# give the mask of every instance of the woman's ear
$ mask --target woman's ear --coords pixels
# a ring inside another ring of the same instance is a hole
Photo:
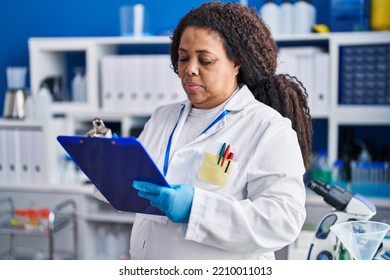
[[[235,63],[234,66],[236,72],[234,73],[237,75],[238,75],[240,67],[240,65]]]

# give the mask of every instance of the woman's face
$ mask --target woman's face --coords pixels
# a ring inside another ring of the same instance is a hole
[[[221,104],[230,97],[237,87],[237,75],[239,70],[239,66],[229,59],[223,46],[222,40],[217,33],[201,28],[189,26],[185,29],[182,35],[178,52],[179,56],[178,67],[178,72],[184,89],[190,102],[197,108],[207,109],[215,107]]]

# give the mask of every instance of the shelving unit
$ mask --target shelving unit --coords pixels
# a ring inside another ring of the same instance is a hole
[[[111,54],[121,54],[121,48],[128,47],[130,52],[134,51],[138,53],[143,50],[148,53],[160,53],[168,49],[170,42],[169,37],[160,36],[158,37],[143,37],[139,38],[127,37],[56,38],[31,38],[29,42],[31,75],[31,85],[33,94],[38,90],[40,82],[44,77],[52,75],[62,75],[66,80],[66,53],[77,51],[85,52],[87,75],[88,92],[87,104],[82,104],[67,102],[53,104],[52,109],[53,114],[65,115],[77,119],[87,119],[91,116],[98,114],[111,120],[117,120],[124,125],[121,132],[126,136],[133,123],[132,119],[134,116],[147,118],[147,114],[143,114],[142,110],[118,115],[105,113],[99,101],[101,97],[101,90],[100,63],[103,56]],[[312,111],[313,118],[323,118],[328,119],[329,128],[328,135],[328,143],[329,159],[331,163],[338,158],[338,126],[342,124],[373,124],[390,125],[390,113],[389,106],[355,106],[338,104],[339,62],[339,50],[341,46],[381,44],[390,44],[390,32],[356,32],[354,33],[306,34],[290,35],[279,35],[275,37],[279,47],[292,46],[315,46],[323,48],[330,56],[329,83],[330,87],[329,96],[329,106],[328,113],[319,113]],[[364,114],[364,118],[360,117]]]
[[[54,119],[49,122],[11,120],[10,120],[1,119],[0,122],[0,152],[1,156],[0,163],[0,185],[29,183],[31,185],[35,185],[47,183],[58,183],[60,176],[60,169],[58,156],[61,151],[57,145],[54,135],[63,131],[64,123],[62,119]]]
[[[131,227],[134,217],[132,213],[120,213],[92,196],[92,186],[83,186],[81,180],[66,182],[62,178],[70,178],[62,167],[64,153],[54,138],[58,135],[83,134],[90,128],[93,117],[100,117],[115,128],[117,133],[122,136],[135,135],[141,130],[150,113],[141,108],[124,112],[107,112],[102,105],[102,87],[101,64],[102,58],[107,55],[152,54],[168,54],[170,42],[169,37],[143,37],[139,38],[127,37],[49,38],[32,38],[28,41],[30,58],[30,82],[32,95],[36,94],[43,79],[49,76],[62,76],[66,87],[69,83],[69,72],[72,63],[67,60],[74,54],[78,54],[86,68],[87,102],[56,102],[50,107],[54,118],[47,123],[1,120],[0,129],[8,127],[41,129],[44,133],[46,142],[43,157],[47,172],[42,182],[34,183],[0,181],[0,192],[5,195],[11,194],[23,200],[23,194],[36,196],[36,203],[41,203],[47,192],[63,198],[74,197],[76,201],[80,227],[79,239],[82,244],[79,254],[80,258],[91,259],[102,258],[96,248],[100,247],[98,232],[102,226],[111,227],[115,225],[121,227]],[[390,44],[390,32],[360,32],[356,33],[279,35],[275,37],[280,48],[292,46],[312,46],[320,48],[330,55],[328,79],[329,79],[328,106],[326,112],[311,111],[313,119],[326,120],[328,125],[326,133],[329,161],[334,162],[338,157],[339,129],[341,125],[381,125],[390,128],[390,106],[342,105],[338,103],[339,67],[340,47],[352,45]],[[380,200],[381,210],[386,211],[387,200]],[[311,199],[307,204],[312,207]]]
[[[388,126],[388,135],[390,132],[390,105],[347,105],[339,104],[339,66],[340,46],[357,46],[361,45],[366,46],[381,44],[387,44],[390,49],[390,32],[361,32],[363,33],[351,34],[335,34],[330,37],[329,44],[329,50],[332,58],[330,67],[331,79],[330,88],[331,92],[329,122],[329,136],[328,140],[329,150],[329,158],[330,162],[334,162],[338,156],[337,152],[338,148],[339,132],[338,130],[340,125],[369,125],[373,126],[378,125],[383,125]],[[386,94],[390,95],[390,91]]]

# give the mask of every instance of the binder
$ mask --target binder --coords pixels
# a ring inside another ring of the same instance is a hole
[[[155,69],[156,73],[155,78],[156,84],[156,88],[155,105],[153,109],[153,110],[158,107],[169,103],[168,100],[168,93],[170,89],[169,79],[170,77],[171,71],[173,74],[173,70],[169,68],[170,63],[170,56],[168,55],[156,55],[155,61],[156,65]]]
[[[111,205],[115,209],[120,211],[140,213],[160,215],[164,215],[160,210],[150,205],[149,201],[138,196],[138,191],[132,187],[133,180],[139,180],[151,182],[162,186],[169,187],[169,185],[162,174],[141,143],[135,137],[104,138],[100,138],[80,136],[57,136],[58,141],[80,169],[84,173]]]
[[[329,112],[329,54],[321,52],[315,54],[314,89],[315,101],[314,101],[316,113],[322,115],[326,116]]]
[[[47,173],[47,166],[45,166],[45,157],[44,159],[45,151],[45,139],[43,130],[39,129],[35,129],[31,130],[31,142],[34,143],[33,146],[31,162],[31,172],[32,182],[37,183],[41,183],[45,181],[45,175],[49,175]]]
[[[0,184],[3,184],[7,183],[7,169],[8,167],[6,153],[7,149],[6,140],[6,130],[2,128],[0,130]]]
[[[115,111],[115,105],[116,90],[115,79],[116,75],[115,68],[115,57],[111,55],[107,55],[102,58],[101,63],[102,92],[101,92],[103,109],[110,112]]]
[[[20,175],[19,148],[19,132],[17,128],[11,128],[5,130],[6,140],[7,149],[6,150],[6,159],[7,163],[6,170],[6,176],[9,184],[10,183],[18,183],[20,180]]]
[[[157,72],[156,68],[155,57],[154,55],[145,55],[142,57],[143,63],[143,80],[141,105],[148,114],[152,113],[155,108],[155,104],[154,102],[156,98],[156,76]]]
[[[308,94],[308,105],[312,112],[317,112],[316,104],[315,87],[314,81],[315,75],[315,58],[316,54],[323,52],[320,48],[314,47],[286,47],[279,50],[279,54],[278,73],[286,73],[297,77],[302,83],[306,90]]]
[[[33,143],[31,138],[32,130],[28,128],[21,128],[19,132],[19,151],[20,151],[19,155],[20,171],[21,182],[27,183],[32,181],[32,155],[34,147]]]
[[[143,71],[142,55],[129,55],[125,57],[125,63],[129,73],[125,80],[126,87],[127,91],[127,95],[126,99],[130,102],[126,102],[127,110],[134,112],[140,112],[144,104],[142,103],[143,99],[142,91],[143,89]]]

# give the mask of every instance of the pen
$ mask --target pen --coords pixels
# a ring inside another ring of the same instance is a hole
[[[221,163],[221,167],[223,167],[224,162],[229,153],[230,149],[230,144],[228,144],[226,149],[223,155],[222,161]]]
[[[227,157],[228,162],[227,165],[227,166],[224,173],[226,175],[229,168],[230,164],[233,159],[234,155],[234,153],[230,152]]]
[[[224,143],[221,148],[219,156],[217,165],[219,165],[220,162],[222,158],[225,151],[226,143]]]

